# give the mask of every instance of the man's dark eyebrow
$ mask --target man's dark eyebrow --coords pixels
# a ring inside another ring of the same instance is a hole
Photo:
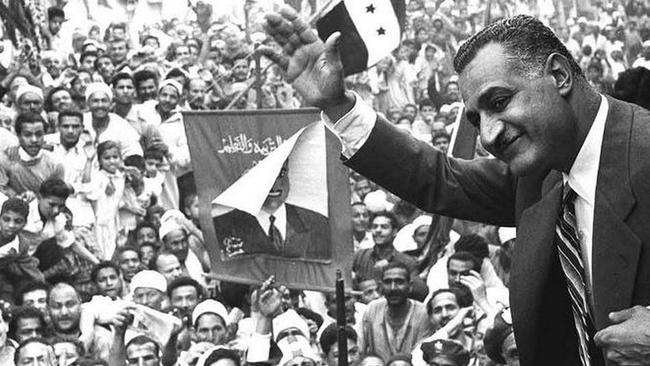
[[[479,95],[477,103],[479,109],[490,109],[490,100],[493,95],[500,92],[510,94],[514,91],[510,88],[502,86],[493,86],[484,91]]]

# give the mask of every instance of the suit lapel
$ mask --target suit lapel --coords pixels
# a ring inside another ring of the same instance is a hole
[[[537,338],[538,318],[543,306],[544,302],[551,299],[544,299],[544,288],[548,281],[555,253],[553,246],[556,220],[561,200],[562,185],[560,180],[553,187],[543,198],[523,212],[519,223],[513,263],[514,263],[511,276],[511,293],[517,296],[511,296],[512,312],[517,344],[531,349],[520,349],[520,354],[534,357],[535,351],[535,342],[530,341]]]
[[[631,188],[629,164],[629,145],[632,126],[632,117],[629,107],[608,97],[610,106],[602,145],[596,192],[593,229],[593,252],[592,256],[593,292],[596,328],[601,329],[609,324],[608,312],[617,311],[631,306],[641,242],[639,238],[634,234],[625,221],[636,202]]]

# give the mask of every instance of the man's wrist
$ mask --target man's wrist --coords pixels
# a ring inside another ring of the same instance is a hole
[[[336,100],[328,106],[327,106],[322,109],[325,114],[331,120],[333,124],[349,112],[354,106],[356,101],[354,94],[348,91],[346,91]]]

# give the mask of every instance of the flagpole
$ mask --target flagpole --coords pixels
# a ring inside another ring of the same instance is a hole
[[[338,366],[348,366],[348,361],[347,338],[345,327],[346,327],[345,301],[344,282],[342,275],[341,270],[336,270],[336,311],[338,331],[337,333],[338,349]]]

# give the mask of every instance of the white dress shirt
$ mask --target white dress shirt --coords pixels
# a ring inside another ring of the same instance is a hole
[[[581,148],[568,174],[563,173],[563,180],[576,192],[575,209],[578,234],[581,245],[586,280],[588,289],[592,289],[592,268],[593,226],[596,188],[602,144],[608,109],[608,100],[601,95],[601,103],[598,112]]]

